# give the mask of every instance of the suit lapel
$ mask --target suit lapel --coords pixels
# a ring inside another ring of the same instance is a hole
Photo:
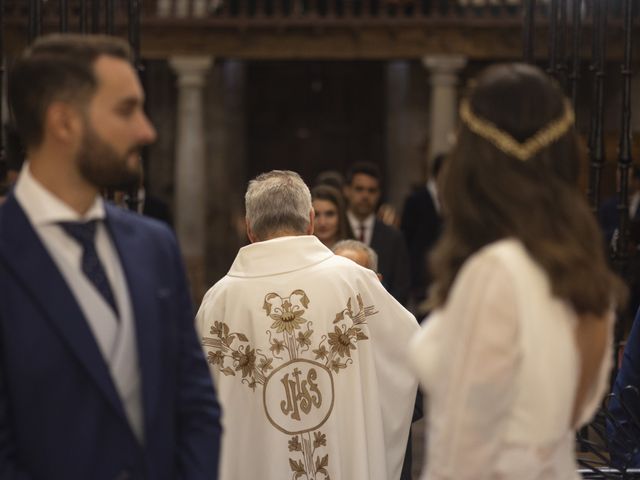
[[[379,225],[380,220],[376,219],[375,220],[373,226],[373,228],[371,240],[370,245],[376,252],[377,253],[380,248],[380,244],[381,240],[380,235],[380,229],[378,223]]]
[[[72,292],[15,198],[11,195],[3,206],[0,218],[0,256],[14,275],[17,281],[24,289],[29,291],[35,303],[39,305],[43,316],[48,318],[69,348],[117,412],[125,419],[124,409],[117,393],[108,367],[100,351],[93,334]]]
[[[136,230],[128,214],[110,205],[105,205],[107,213],[106,223],[116,247],[127,283],[132,309],[142,386],[143,407],[146,430],[152,417],[160,383],[161,348],[160,327],[157,297],[157,287],[159,280],[155,275],[157,271],[154,264],[167,259],[159,259],[153,256],[148,243],[143,235],[136,235]]]

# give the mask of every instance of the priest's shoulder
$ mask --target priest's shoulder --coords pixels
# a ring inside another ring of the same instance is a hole
[[[375,276],[375,272],[362,266],[350,259],[339,255],[333,255],[328,262],[324,262],[325,267],[353,275],[362,275],[366,277],[373,275],[373,277],[377,282],[377,277]]]

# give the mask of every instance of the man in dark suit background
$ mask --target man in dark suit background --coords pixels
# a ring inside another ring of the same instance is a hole
[[[435,244],[441,233],[442,223],[437,191],[436,182],[445,158],[443,153],[434,158],[430,166],[429,179],[425,184],[412,192],[406,199],[402,214],[400,228],[404,235],[407,245],[409,254],[411,274],[411,281],[410,304],[415,314],[421,319],[426,312],[420,307],[427,295],[427,291],[431,281],[427,266],[428,254]]]
[[[607,428],[608,446],[611,457],[612,465],[618,468],[640,468],[640,451],[637,447],[640,443],[640,399],[639,395],[640,385],[640,310],[636,315],[624,349],[623,358],[612,389],[613,394],[608,401],[607,408],[610,415],[607,416]]]
[[[344,193],[348,203],[347,215],[355,239],[359,240],[373,248],[378,255],[379,265],[379,271],[382,275],[382,283],[392,295],[402,304],[406,304],[408,297],[410,282],[408,254],[402,233],[397,229],[377,219],[375,214],[381,195],[382,177],[377,166],[367,162],[360,162],[352,165],[347,172]]]
[[[172,227],[173,226],[173,222],[169,207],[164,201],[154,196],[148,194],[145,189],[143,194],[142,203],[142,214],[151,218],[154,218],[163,222]]]
[[[619,227],[620,219],[620,214],[617,208],[620,201],[617,194],[603,200],[598,213],[598,219],[602,229],[606,245],[613,248],[612,242]],[[638,229],[634,227],[640,223],[640,165],[632,165],[630,173],[628,196],[628,215],[631,223],[632,237],[631,239],[634,244],[639,240],[635,234]]]
[[[173,228],[173,222],[171,213],[169,207],[165,202],[158,198],[149,194],[145,184],[145,180],[144,169],[141,164],[139,168],[139,179],[132,187],[123,191],[116,191],[114,197],[114,202],[121,207],[129,209],[138,213],[163,222]]]
[[[634,316],[640,304],[640,165],[634,164],[631,168],[628,189],[628,228],[629,238],[627,255],[629,259],[629,265],[624,276],[630,291],[630,297],[627,307],[627,311],[630,316]],[[606,245],[610,252],[612,259],[618,244],[617,240],[619,235],[620,215],[618,208],[621,199],[617,194],[604,200],[600,206],[598,213],[598,218]],[[618,191],[620,191],[618,173],[616,175]]]
[[[0,441],[0,478],[10,480],[105,480],[109,479],[208,480],[217,478],[220,427],[219,410],[210,376],[193,325],[192,306],[175,238],[165,225],[104,203],[98,194],[103,189],[118,189],[135,181],[141,148],[157,136],[143,110],[143,91],[131,65],[129,47],[120,40],[102,36],[57,35],[39,38],[15,64],[10,77],[10,104],[18,132],[26,147],[27,159],[14,190],[0,210]]]

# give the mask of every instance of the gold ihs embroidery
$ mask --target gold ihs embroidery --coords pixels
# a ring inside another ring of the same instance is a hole
[[[289,373],[285,374],[281,381],[284,386],[286,397],[286,401],[282,401],[280,405],[282,412],[286,415],[291,414],[291,419],[300,420],[299,409],[308,415],[313,405],[318,409],[322,403],[322,395],[315,380],[317,380],[317,371],[312,368],[308,371],[306,380],[299,381],[302,373],[299,369],[295,368],[292,374],[295,380],[289,379]]]

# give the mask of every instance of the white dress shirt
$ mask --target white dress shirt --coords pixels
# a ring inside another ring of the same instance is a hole
[[[441,208],[437,188],[437,182],[433,179],[429,179],[427,182],[426,187],[430,195],[434,205],[436,212],[441,215]]]
[[[93,204],[84,215],[80,215],[41,185],[31,174],[27,163],[23,168],[15,186],[15,196],[40,239],[68,285],[87,321],[103,357],[108,365],[117,390],[132,428],[139,440],[143,442],[143,420],[140,379],[133,314],[127,283],[117,251],[103,221],[106,216],[103,201],[98,195]],[[117,317],[107,302],[81,270],[82,246],[62,229],[59,222],[85,222],[90,220],[98,220],[95,240],[96,250],[111,286],[120,316]]]

